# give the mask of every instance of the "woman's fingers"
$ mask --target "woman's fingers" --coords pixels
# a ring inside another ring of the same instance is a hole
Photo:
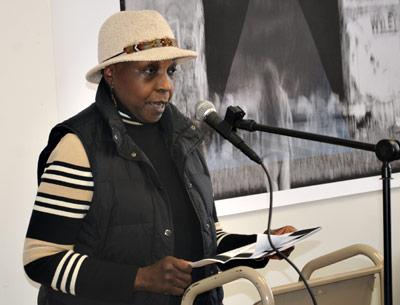
[[[184,290],[190,285],[192,281],[191,274],[192,268],[189,262],[171,256],[167,256],[152,265],[141,268],[138,270],[134,286],[136,290],[142,290],[165,294],[179,295],[183,294]]]

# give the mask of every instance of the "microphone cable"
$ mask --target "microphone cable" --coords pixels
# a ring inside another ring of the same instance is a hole
[[[273,202],[273,196],[272,181],[268,172],[261,158],[244,143],[242,139],[233,132],[231,132],[231,128],[227,129],[222,126],[225,121],[220,118],[217,113],[214,105],[209,101],[203,100],[205,101],[199,101],[196,105],[196,118],[199,120],[204,121],[222,136],[242,152],[254,162],[261,165],[264,171],[267,176],[269,192],[270,196],[269,197],[270,201],[269,206],[267,233],[268,240],[272,248],[277,254],[291,265],[299,275],[305,286],[312,300],[313,305],[317,305],[315,298],[306,280],[299,269],[297,267],[290,259],[276,248],[272,242],[270,234],[271,230],[271,226]]]
[[[267,177],[268,182],[269,194],[269,208],[268,217],[267,234],[268,240],[273,250],[290,265],[291,265],[293,269],[297,272],[305,286],[306,289],[311,298],[313,305],[318,305],[314,295],[306,280],[301,272],[293,262],[284,254],[277,249],[272,242],[271,235],[270,237],[271,227],[272,216],[273,202],[273,198],[272,181],[268,171],[263,162],[260,164],[264,171]]]

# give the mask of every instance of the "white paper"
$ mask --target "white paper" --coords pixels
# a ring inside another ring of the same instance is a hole
[[[222,253],[212,258],[208,258],[193,262],[191,264],[193,268],[201,267],[213,263],[219,263],[223,264],[229,261],[233,260],[254,259],[258,259],[269,256],[274,255],[276,252],[271,245],[266,234],[257,234],[257,241],[253,243]],[[271,240],[276,249],[282,251],[291,247],[300,241],[320,230],[319,226],[314,228],[304,229],[293,232],[280,235],[271,235]]]

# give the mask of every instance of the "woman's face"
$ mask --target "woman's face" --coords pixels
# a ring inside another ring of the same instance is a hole
[[[138,120],[145,123],[154,123],[160,120],[166,105],[170,100],[173,94],[174,88],[173,82],[176,69],[176,62],[173,60],[164,60],[162,61],[146,61],[117,63],[104,69],[104,76],[109,85],[113,87],[114,93],[118,99],[131,113],[135,115]]]

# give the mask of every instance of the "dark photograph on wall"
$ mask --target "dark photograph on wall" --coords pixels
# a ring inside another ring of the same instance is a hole
[[[242,0],[238,1],[224,0],[125,0],[124,5],[126,10],[135,9],[156,9],[170,22],[180,46],[198,51],[198,59],[183,66],[176,80],[173,102],[179,109],[193,119],[198,100],[210,100],[215,106],[219,114],[223,117],[228,106],[238,104],[246,113],[245,118],[252,119],[261,124],[298,130],[375,144],[382,138],[399,138],[400,132],[400,64],[399,3],[395,1],[347,0],[338,1],[296,0]],[[272,177],[274,191],[363,177],[379,174],[381,165],[373,153],[266,133],[238,131],[247,144],[261,156]],[[204,149],[211,174],[216,199],[235,197],[266,192],[265,177],[261,167],[248,159],[239,151],[206,126],[201,125],[205,134]],[[389,51],[379,47],[382,43],[389,44],[394,48]],[[392,165],[394,171],[400,167],[395,161]]]

